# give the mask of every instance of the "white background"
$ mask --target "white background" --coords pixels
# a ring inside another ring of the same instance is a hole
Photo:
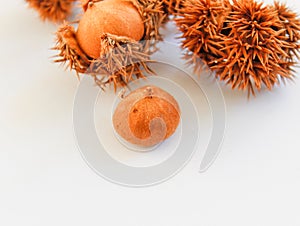
[[[286,225],[293,226],[300,225],[300,113],[300,79],[269,92],[259,94],[256,98],[247,99],[245,93],[223,88],[227,109],[227,129],[221,153],[211,168],[205,173],[198,173],[201,158],[201,154],[196,154],[189,164],[177,175],[170,180],[157,186],[137,189],[118,186],[107,181],[98,176],[88,167],[79,154],[73,134],[72,119],[72,105],[78,82],[75,75],[52,63],[50,57],[56,53],[50,50],[54,43],[54,32],[58,26],[39,21],[35,12],[28,10],[24,1],[1,1],[0,16],[0,66],[1,70],[0,99],[0,226],[81,225],[164,226],[168,225],[211,226]],[[300,13],[300,2],[291,0],[287,3]]]

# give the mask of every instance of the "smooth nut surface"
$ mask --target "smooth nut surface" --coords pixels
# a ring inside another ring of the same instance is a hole
[[[113,117],[113,124],[116,131],[122,138],[131,143],[143,146],[152,146],[161,142],[169,137],[175,132],[180,120],[180,110],[177,101],[167,92],[155,86],[145,86],[132,92],[121,101],[116,108]]]
[[[99,57],[101,48],[100,43],[100,38],[103,34],[108,33],[114,35],[131,38],[137,41],[143,37],[144,33],[144,24],[141,16],[137,9],[131,2],[127,1],[121,1],[107,0],[105,1],[101,1],[89,4],[79,23],[77,32],[76,36],[79,44],[83,51],[89,56],[95,59]]]

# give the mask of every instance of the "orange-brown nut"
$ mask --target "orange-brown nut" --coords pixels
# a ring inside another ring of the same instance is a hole
[[[106,0],[108,1],[90,2],[84,14],[79,23],[77,33],[77,39],[80,46],[85,53],[89,56],[95,59],[99,57],[101,49],[100,42],[101,36],[106,33],[114,35],[119,36],[130,38],[134,40],[139,40],[143,37],[144,33],[144,24],[141,16],[137,8],[129,1],[116,1]]]
[[[177,101],[167,92],[155,86],[147,86],[135,90],[122,100],[117,106],[113,116],[113,124],[116,131],[121,137],[130,143],[147,147],[155,145],[168,138],[175,132],[180,120],[180,110]]]

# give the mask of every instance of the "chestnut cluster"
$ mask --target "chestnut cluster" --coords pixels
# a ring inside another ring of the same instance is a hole
[[[204,66],[215,72],[216,76],[221,80],[231,85],[232,89],[248,90],[248,94],[255,94],[255,88],[260,91],[263,86],[270,90],[281,81],[293,78],[293,69],[299,56],[298,54],[300,47],[299,43],[300,37],[300,21],[295,12],[293,12],[284,5],[277,2],[271,5],[265,5],[254,0],[187,0],[182,2],[183,7],[179,10],[179,17],[175,20],[182,34],[182,47],[187,50],[186,57],[195,67],[195,71],[201,71]]]
[[[59,51],[57,62],[67,63],[67,65],[78,73],[83,73],[91,75],[94,79],[97,85],[103,88],[108,84],[113,83],[115,87],[125,85],[133,79],[144,77],[145,72],[151,74],[155,73],[147,66],[151,54],[156,51],[156,44],[161,38],[159,28],[165,17],[163,10],[162,2],[154,0],[106,0],[102,1],[96,0],[82,0],[82,6],[84,13],[77,25],[77,29],[71,24],[66,22],[60,26],[57,32],[57,41],[54,49]]]
[[[108,84],[113,82],[115,89],[119,85],[125,85],[132,80],[143,77],[147,74],[154,74],[153,70],[148,66],[151,54],[156,51],[156,43],[162,39],[159,30],[162,24],[167,21],[169,15],[175,16],[175,22],[182,34],[182,46],[184,50],[184,58],[195,67],[195,73],[201,73],[203,68],[207,68],[215,73],[216,77],[230,85],[232,89],[246,90],[250,94],[255,95],[255,90],[260,90],[265,87],[270,90],[278,83],[293,79],[295,66],[299,57],[300,21],[296,13],[292,11],[284,4],[276,2],[272,4],[266,4],[252,0],[101,0],[79,0],[84,13],[77,23],[64,22],[59,28],[56,34],[57,41],[54,49],[59,52],[56,62],[64,63],[79,74],[83,73],[91,75],[99,86],[103,88]],[[26,0],[31,7],[39,11],[41,18],[56,21],[62,21],[68,17],[76,0]]]
[[[293,79],[294,73],[294,67],[299,59],[300,21],[297,14],[278,2],[268,5],[251,0],[80,0],[83,14],[77,22],[72,23],[64,21],[56,32],[56,43],[54,48],[58,53],[55,62],[66,64],[71,70],[75,70],[77,75],[83,73],[93,77],[97,85],[104,89],[109,84],[114,84],[115,89],[119,86],[126,86],[131,80],[141,78],[148,74],[156,74],[146,63],[151,62],[150,56],[157,50],[156,45],[158,41],[162,40],[159,29],[163,23],[167,21],[169,15],[173,15],[177,26],[181,32],[182,47],[185,51],[185,57],[195,68],[195,72],[201,72],[203,68],[208,68],[215,73],[216,77],[230,85],[232,89],[246,90],[250,94],[255,95],[255,89],[260,90],[264,87],[270,90],[282,81]],[[180,108],[175,99],[167,92],[157,87],[147,86],[133,91],[118,104],[113,116],[113,124],[116,131],[122,138],[131,143],[143,146],[153,146],[168,138],[174,133],[180,122]],[[26,0],[32,8],[36,9],[43,20],[48,19],[55,22],[62,22],[71,14],[75,0]]]

